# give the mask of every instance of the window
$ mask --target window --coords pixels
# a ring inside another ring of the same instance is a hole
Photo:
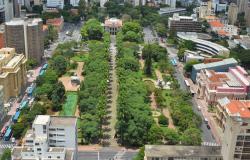
[[[48,156],[49,159],[51,159],[51,156]]]
[[[57,128],[57,130],[61,131],[65,131],[64,130],[63,128]]]
[[[33,140],[26,140],[26,143],[33,143]]]
[[[35,145],[39,145],[39,143],[35,143]]]
[[[49,131],[56,131],[56,129],[52,128],[50,128]]]
[[[37,151],[41,151],[41,148],[37,148]]]
[[[57,156],[57,159],[60,159],[60,156]]]
[[[250,133],[250,129],[248,129],[247,128],[246,133]]]
[[[244,140],[244,136],[237,136],[237,140]]]

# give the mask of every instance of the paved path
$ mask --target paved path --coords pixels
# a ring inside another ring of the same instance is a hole
[[[109,121],[109,125],[110,131],[107,131],[108,137],[109,137],[107,145],[113,147],[118,146],[117,142],[115,138],[115,127],[117,120],[117,105],[118,89],[118,85],[116,71],[116,56],[117,50],[115,44],[116,46],[116,37],[112,35],[111,37],[110,52],[111,59],[110,63],[111,67],[110,72],[110,79],[111,93],[107,96],[111,96],[111,103],[109,104],[110,108],[108,108],[108,117],[110,117]]]

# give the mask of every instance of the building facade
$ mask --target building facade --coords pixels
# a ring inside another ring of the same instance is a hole
[[[0,121],[1,121],[5,118],[6,114],[4,106],[4,89],[2,85],[0,85]]]
[[[239,64],[238,63],[234,58],[227,58],[229,59],[225,59],[221,61],[209,63],[202,63],[194,65],[193,66],[191,74],[191,78],[193,82],[196,82],[196,79],[197,75],[200,71],[205,69],[210,70],[214,70],[216,72],[227,72],[230,67],[235,67]]]
[[[199,18],[205,18],[206,16],[210,16],[212,13],[212,4],[211,0],[207,0],[209,1],[201,1],[199,9]]]
[[[120,30],[122,26],[122,20],[114,18],[109,18],[111,19],[106,19],[104,23],[105,32],[106,31],[110,33],[110,34],[115,35],[119,30],[120,32]]]
[[[218,124],[221,128],[223,132],[222,143],[222,153],[223,159],[228,160],[246,160],[250,159],[249,149],[250,147],[250,109],[249,111],[250,105],[250,101],[248,100],[229,100],[229,99],[225,97],[226,98],[219,99],[216,108],[216,120]]]
[[[228,11],[228,23],[232,25],[234,25],[235,24],[237,20],[238,10],[238,6],[234,3],[230,3]]]
[[[26,136],[25,134],[23,146],[19,147],[17,146],[12,149],[12,160],[38,159],[45,160],[51,159],[66,160],[77,160],[77,118],[73,117],[57,117],[46,115],[38,115],[33,122],[32,129],[27,131]]]
[[[43,24],[42,19],[38,18],[34,18],[36,19],[13,19],[12,21],[8,22],[5,23],[5,38],[6,46],[9,47],[15,48],[17,53],[20,54],[25,54],[25,56],[29,59],[34,59],[39,63],[41,63],[43,54],[44,52],[44,41],[43,28]]]
[[[14,16],[13,3],[13,1],[5,0],[0,0],[0,24],[6,22],[6,21],[10,21]]]
[[[144,160],[192,160],[222,160],[221,151],[221,147],[217,146],[189,146],[171,145],[145,145],[145,148],[144,155],[145,153]]]
[[[56,8],[63,9],[64,7],[64,0],[47,0],[46,7],[49,8]]]
[[[246,99],[247,96],[249,92],[250,82],[248,74],[242,67],[238,66],[234,67],[236,68],[229,68],[229,72],[216,72],[213,70],[206,70],[206,69],[199,71],[201,72],[197,74],[197,76],[196,80],[198,88],[197,93],[197,97],[200,99],[204,99],[207,104],[215,104],[219,98],[220,99],[226,97],[229,99]]]
[[[202,30],[201,23],[199,22],[198,21],[195,15],[189,16],[179,16],[179,14],[175,13],[172,18],[171,16],[168,21],[169,29],[173,31],[180,32],[201,32]]]
[[[4,95],[4,102],[7,102],[11,97],[15,97],[20,95],[21,92],[25,89],[26,83],[26,64],[27,60],[23,54],[16,54],[15,49],[13,48],[4,48],[0,49],[0,83],[4,88],[3,87]]]

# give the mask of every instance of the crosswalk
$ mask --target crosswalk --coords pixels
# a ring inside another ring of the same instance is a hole
[[[14,145],[12,144],[0,144],[0,148],[2,149],[13,148]]]
[[[214,142],[202,142],[202,146],[220,146],[220,145]]]

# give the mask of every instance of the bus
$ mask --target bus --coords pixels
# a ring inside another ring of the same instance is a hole
[[[34,84],[30,85],[27,89],[27,92],[28,96],[32,96],[33,92],[35,88],[35,85]]]
[[[17,123],[18,119],[20,115],[21,111],[20,110],[16,112],[12,119],[13,122],[16,123]]]
[[[39,76],[43,76],[45,72],[45,70],[40,70],[39,75]]]
[[[185,83],[187,87],[190,87],[190,82],[189,84],[188,80],[184,80]]]
[[[6,132],[3,138],[5,142],[6,141],[9,141],[12,135],[12,131],[13,132],[11,128],[12,127],[9,127]]]
[[[28,100],[24,100],[24,102],[23,100],[19,106],[20,111],[21,110],[26,107],[28,106]]]
[[[8,128],[8,126],[6,126],[2,128],[0,135],[0,137],[3,137],[5,134]]]
[[[46,70],[48,68],[48,64],[46,63],[45,63],[42,68],[42,70]]]

